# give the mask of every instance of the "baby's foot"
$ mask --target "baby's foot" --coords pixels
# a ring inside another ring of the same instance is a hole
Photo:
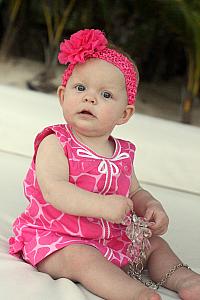
[[[140,297],[136,299],[141,300],[161,300],[161,298],[156,292],[152,291],[148,290],[150,291],[146,291],[142,293],[142,295],[138,296]]]
[[[143,288],[137,291],[139,292],[137,293],[135,289],[134,297],[135,295],[134,299],[139,300],[161,300],[161,297],[156,292],[151,289],[145,287]]]
[[[194,272],[192,272],[186,279],[179,283],[178,287],[178,291],[177,291],[181,299],[186,300],[199,300],[200,298],[200,275]]]

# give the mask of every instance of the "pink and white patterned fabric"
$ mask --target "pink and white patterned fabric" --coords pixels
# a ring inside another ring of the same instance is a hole
[[[65,154],[68,159],[70,173],[69,176],[69,181],[79,187],[92,192],[106,195],[113,194],[128,196],[129,194],[134,155],[135,151],[135,146],[130,142],[110,137],[115,142],[115,150],[112,158],[107,158],[99,155],[77,140],[73,134],[68,124],[62,124],[47,127],[42,132],[38,134],[35,140],[35,153],[30,167],[24,181],[24,189],[25,195],[29,201],[29,204],[25,211],[13,222],[13,228],[14,236],[9,239],[10,248],[9,251],[12,255],[22,258],[31,265],[35,266],[46,257],[56,251],[71,244],[85,244],[90,245],[98,249],[105,258],[120,267],[125,265],[131,260],[127,255],[127,248],[131,243],[125,232],[126,226],[119,224],[114,224],[101,218],[96,218],[77,216],[64,213],[58,210],[49,203],[44,200],[35,173],[35,159],[39,145],[44,138],[50,134],[55,134],[62,146]]]

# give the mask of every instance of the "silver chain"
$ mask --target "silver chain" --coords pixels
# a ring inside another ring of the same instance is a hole
[[[148,287],[156,290],[160,287],[164,285],[167,281],[173,274],[175,271],[182,267],[190,269],[188,265],[180,263],[172,267],[164,276],[160,281],[156,283],[152,280],[144,281],[142,277],[142,272],[144,268],[144,264],[146,260],[146,254],[145,250],[147,250],[149,246],[149,242],[148,240],[151,236],[151,232],[148,227],[148,223],[145,219],[135,216],[137,215],[133,212],[131,217],[126,218],[123,223],[123,225],[127,225],[126,232],[128,237],[132,242],[128,250],[128,255],[134,259],[130,262],[129,266],[128,275],[133,278],[135,278],[144,284]],[[135,251],[134,253],[135,246],[139,252],[136,258],[134,257]],[[141,238],[142,235],[142,240]]]
[[[145,283],[146,286],[154,289],[158,289],[159,287],[164,286],[164,285],[167,281],[174,273],[174,272],[180,268],[184,267],[191,270],[189,266],[185,264],[181,263],[180,263],[176,265],[171,268],[160,281],[156,283],[150,280],[146,282]]]

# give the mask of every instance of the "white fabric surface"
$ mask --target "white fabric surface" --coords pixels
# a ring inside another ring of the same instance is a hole
[[[23,195],[22,181],[29,165],[33,147],[33,139],[37,132],[47,125],[63,122],[57,102],[56,97],[9,87],[0,86],[0,132],[1,136],[0,145],[0,159],[1,175],[0,188],[1,192],[0,209],[0,299],[5,300],[15,299],[60,300],[68,299],[73,300],[94,300],[100,298],[87,291],[80,285],[75,284],[69,280],[65,279],[53,280],[48,275],[37,272],[34,268],[22,261],[8,254],[8,238],[11,234],[11,223],[16,216],[23,211],[27,203]],[[169,214],[170,220],[169,230],[165,237],[175,251],[185,263],[189,264],[194,270],[200,271],[200,201],[199,158],[200,132],[199,128],[161,120],[140,115],[136,115],[127,126],[121,126],[115,131],[115,135],[135,142],[137,146],[136,171],[140,180],[148,182],[150,184],[142,184],[161,201]],[[179,299],[175,293],[162,288],[158,290],[163,300]],[[182,189],[182,191],[174,189]]]
[[[126,125],[118,126],[114,132],[115,136],[123,137],[132,141],[136,144],[137,148],[136,157],[136,172],[139,179],[145,181],[189,191],[200,193],[200,181],[199,177],[200,157],[199,153],[200,149],[200,127],[185,125],[142,115],[136,113]],[[51,96],[46,94],[13,88],[9,88],[5,86],[0,86],[0,135],[4,137],[0,141],[0,149],[11,151],[27,155],[31,155],[33,147],[33,137],[45,126],[56,124],[63,123],[62,113],[59,107],[56,95]]]

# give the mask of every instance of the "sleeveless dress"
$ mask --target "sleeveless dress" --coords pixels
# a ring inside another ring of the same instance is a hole
[[[115,142],[115,150],[113,155],[110,159],[97,154],[85,145],[80,143],[73,134],[68,124],[62,124],[47,127],[42,132],[37,135],[34,145],[35,150],[32,162],[24,181],[24,191],[25,195],[29,201],[29,205],[21,215],[14,221],[13,226],[14,236],[9,239],[10,248],[9,249],[10,254],[21,258],[32,265],[35,266],[46,257],[56,251],[72,244],[86,244],[97,248],[105,258],[120,267],[125,265],[131,260],[127,255],[127,249],[131,242],[126,235],[126,226],[119,224],[114,224],[101,218],[96,218],[77,216],[64,213],[60,211],[44,200],[36,178],[35,169],[35,159],[38,147],[42,140],[49,134],[55,134],[63,148],[69,164],[69,181],[79,187],[88,191],[105,195],[117,194],[118,195],[128,196],[131,182],[131,178],[135,148],[133,144],[127,141],[110,137]]]

